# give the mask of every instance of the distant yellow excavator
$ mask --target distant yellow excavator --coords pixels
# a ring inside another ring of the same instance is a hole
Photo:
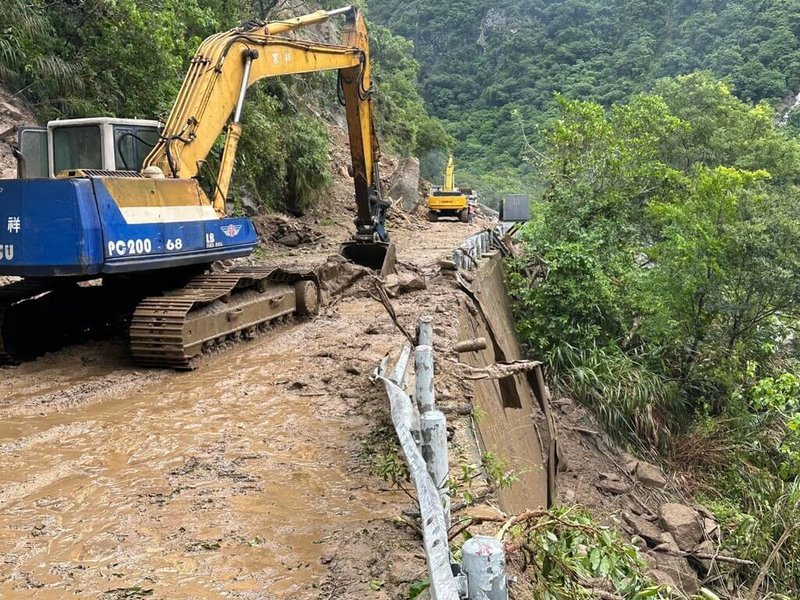
[[[456,187],[454,173],[455,169],[453,156],[450,155],[445,171],[444,185],[442,187],[434,186],[428,198],[428,221],[437,222],[440,216],[456,217],[462,222],[468,222],[468,194],[472,190],[463,190]]]

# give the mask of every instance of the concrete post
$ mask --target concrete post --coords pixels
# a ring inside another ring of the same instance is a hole
[[[424,315],[420,317],[418,324],[418,346],[433,346],[433,317],[429,315]]]
[[[410,430],[412,438],[420,451],[422,451],[423,445],[423,439],[421,425],[421,417],[418,403],[414,397],[411,403],[412,412],[411,417]]]
[[[421,415],[420,421],[423,442],[422,449],[422,455],[425,460],[427,469],[439,493],[444,511],[446,526],[450,527],[450,500],[447,482],[449,470],[449,463],[447,439],[446,417],[441,411],[433,409]]]
[[[506,564],[504,547],[502,542],[493,537],[481,536],[475,536],[467,541],[462,548],[462,557],[463,562],[462,571],[466,574],[468,582],[469,600],[508,600],[508,589],[505,568]]]
[[[421,345],[416,347],[415,356],[415,368],[416,372],[415,387],[415,399],[419,406],[420,413],[423,415],[428,411],[433,409],[435,404],[434,378],[433,349],[431,345]]]

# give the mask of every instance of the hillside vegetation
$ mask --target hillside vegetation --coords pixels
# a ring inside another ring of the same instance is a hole
[[[321,3],[287,3],[280,0],[245,0],[236,3],[219,0],[87,0],[83,1],[5,0],[0,3],[0,82],[26,102],[41,119],[112,115],[124,117],[154,118],[168,114],[191,57],[203,38],[252,19],[271,19],[318,10]],[[265,207],[299,212],[311,206],[328,182],[329,142],[327,129],[318,115],[331,117],[338,109],[335,90],[336,74],[326,73],[307,76],[284,77],[259,83],[249,91],[242,139],[234,183],[237,196],[247,195]],[[378,123],[386,149],[405,154],[427,152],[430,148],[447,145],[448,137],[440,123],[428,115],[416,86],[417,66],[410,43],[377,26],[371,31],[374,46],[381,48],[375,68]],[[338,35],[333,27],[312,30],[312,34],[334,43]]]
[[[557,114],[556,91],[571,99],[591,100],[606,106],[626,100],[632,93],[650,90],[658,79],[705,69],[726,80],[737,97],[747,101],[769,100],[777,104],[800,90],[800,0],[765,2],[758,0],[711,1],[589,0],[466,0],[457,4],[440,0],[409,0],[400,4],[391,0],[369,0],[369,17],[413,41],[417,60],[421,64],[420,81],[423,97],[434,115],[444,120],[457,141],[456,152],[465,169],[464,177],[489,194],[508,190],[510,177],[527,192],[539,189],[535,168],[521,159],[528,153],[524,134],[537,145],[537,130]]]
[[[720,584],[729,594],[752,585],[760,598],[796,598],[800,592],[800,353],[796,338],[800,314],[800,144],[774,125],[772,109],[765,103],[754,105],[735,98],[726,85],[703,73],[658,82],[653,93],[636,95],[607,109],[595,102],[557,98],[559,117],[543,136],[544,152],[537,163],[547,181],[542,201],[535,203],[535,219],[524,228],[524,253],[511,264],[510,284],[520,338],[534,357],[545,357],[558,387],[590,408],[606,431],[623,444],[661,458],[688,477],[695,490],[723,523],[725,549],[755,565],[724,568]]]

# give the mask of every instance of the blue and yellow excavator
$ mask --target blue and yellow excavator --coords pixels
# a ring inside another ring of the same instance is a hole
[[[346,7],[276,22],[252,22],[206,39],[198,49],[164,127],[155,121],[105,118],[52,121],[46,127],[21,129],[17,152],[19,179],[0,182],[0,276],[17,276],[23,279],[0,287],[0,362],[13,362],[32,357],[91,331],[129,323],[132,354],[143,365],[191,369],[193,359],[206,349],[226,340],[252,335],[271,321],[292,314],[310,314],[318,310],[319,289],[312,275],[254,267],[209,273],[212,262],[251,255],[258,241],[250,219],[228,217],[226,210],[237,147],[242,132],[241,115],[248,86],[268,76],[338,70],[338,92],[347,116],[357,212],[354,238],[342,245],[343,256],[386,274],[393,268],[394,250],[385,228],[387,204],[381,197],[378,169],[379,148],[373,121],[369,45],[365,20],[356,8]],[[345,16],[341,45],[313,43],[283,34],[339,16]],[[207,158],[221,133],[225,138],[218,173],[209,173]]]

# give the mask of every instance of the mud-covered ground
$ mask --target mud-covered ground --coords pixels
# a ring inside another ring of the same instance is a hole
[[[105,598],[396,598],[417,578],[424,578],[424,565],[414,531],[394,521],[411,502],[376,475],[363,447],[386,422],[385,396],[369,382],[369,375],[385,353],[399,348],[403,341],[383,306],[367,294],[335,296],[316,319],[280,325],[257,339],[205,356],[195,372],[136,369],[121,338],[67,348],[22,366],[0,370],[0,598],[100,597]],[[429,289],[392,300],[403,323],[412,328],[419,310],[453,302],[454,287],[440,276],[436,263],[478,227],[457,223],[430,224],[412,218],[394,227],[400,263],[426,280]],[[319,225],[326,241],[289,250],[282,256],[262,251],[260,260],[288,264],[323,262],[344,225],[334,223]],[[457,312],[445,310],[438,319],[455,319]]]

